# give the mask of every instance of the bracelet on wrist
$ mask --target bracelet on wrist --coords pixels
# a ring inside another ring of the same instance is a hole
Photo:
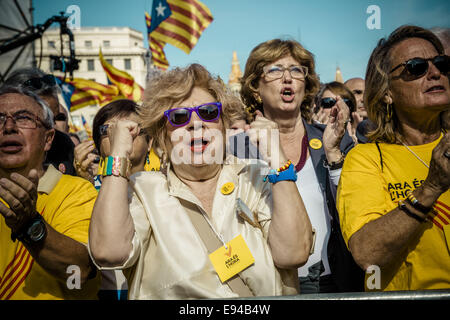
[[[432,207],[427,207],[421,204],[409,189],[408,191],[407,189],[406,194],[407,196],[406,201],[411,204],[414,208],[423,214],[426,215],[432,210]]]
[[[293,164],[289,159],[288,162],[284,165],[277,169],[278,170],[272,169],[270,170],[268,175],[264,177],[263,181],[265,182],[265,181],[269,180],[270,183],[276,183],[280,181],[294,181],[294,183],[297,179],[297,173]]]
[[[345,155],[341,152],[341,154],[340,158],[336,161],[328,162],[327,158],[325,157],[324,163],[323,165],[330,170],[334,170],[339,169],[343,167],[343,164],[345,159]]]
[[[412,218],[413,218],[419,222],[422,223],[426,221],[426,218],[420,216],[416,214],[410,210],[409,209],[404,201],[400,200],[398,203],[398,207],[405,213]]]
[[[128,181],[130,173],[131,165],[131,164],[130,160],[126,157],[119,157],[109,156],[104,159],[104,161],[102,171],[102,176],[111,176],[123,177],[127,179]]]

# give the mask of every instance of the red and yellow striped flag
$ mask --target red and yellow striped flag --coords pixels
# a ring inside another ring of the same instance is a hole
[[[169,43],[189,54],[196,44],[202,33],[209,25],[214,20],[208,7],[198,0],[153,0],[152,12],[151,13],[152,21],[149,32],[154,39],[164,43]]]
[[[166,57],[164,50],[165,43],[161,41],[155,39],[150,33],[151,19],[150,15],[146,12],[145,13],[145,18],[147,27],[148,35],[149,46],[151,53],[152,64],[159,68],[163,70],[167,70],[169,66],[169,63]]]
[[[75,78],[67,82],[75,88],[70,99],[71,104],[70,109],[71,112],[86,106],[91,105],[97,105],[102,106],[114,100],[124,98],[120,93],[118,88],[114,85],[104,85],[91,80],[84,79],[80,78]]]
[[[106,61],[103,57],[101,50],[100,49],[99,55],[101,63],[105,71],[110,82],[116,85],[121,95],[128,99],[130,99],[137,102],[142,100],[143,92],[143,88],[139,84],[135,82],[134,78],[129,74],[114,67]]]

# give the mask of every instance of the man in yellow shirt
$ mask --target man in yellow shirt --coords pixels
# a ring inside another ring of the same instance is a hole
[[[0,197],[2,201],[0,207],[0,300],[5,299],[95,299],[98,289],[98,279],[93,279],[96,273],[90,260],[86,246],[91,213],[97,193],[90,183],[80,178],[64,175],[50,165],[46,171],[43,166],[46,152],[50,149],[54,135],[52,112],[40,98],[26,89],[4,86],[0,91]]]

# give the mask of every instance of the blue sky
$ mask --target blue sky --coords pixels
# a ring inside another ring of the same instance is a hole
[[[189,55],[169,44],[165,46],[165,52],[171,66],[185,66],[190,63],[201,63],[211,72],[227,81],[231,68],[232,52],[236,50],[242,71],[244,71],[246,59],[253,48],[260,43],[273,38],[292,38],[300,41],[302,45],[314,54],[316,61],[316,68],[322,82],[334,81],[336,67],[339,66],[345,80],[354,77],[364,77],[366,65],[371,52],[379,39],[386,36],[399,26],[405,24],[413,24],[428,28],[439,26],[450,27],[450,1],[446,0],[339,0],[206,0],[201,0],[212,12],[214,20],[203,33],[196,46]],[[81,8],[81,26],[128,26],[144,33],[145,44],[147,48],[147,40],[144,11],[151,12],[152,0],[33,0],[35,24],[43,23],[46,19],[74,4]],[[369,30],[366,23],[372,14],[365,12],[371,4],[380,7],[380,29]]]

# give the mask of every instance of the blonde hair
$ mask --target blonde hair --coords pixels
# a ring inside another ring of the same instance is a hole
[[[249,57],[246,62],[245,71],[241,81],[242,88],[241,95],[242,100],[247,107],[247,111],[252,114],[257,110],[263,112],[262,107],[262,103],[257,101],[255,97],[259,81],[263,73],[263,67],[279,59],[290,55],[302,65],[308,67],[308,74],[305,81],[305,97],[300,107],[302,116],[307,121],[311,120],[313,102],[320,85],[318,76],[315,72],[315,64],[313,55],[300,44],[296,41],[292,40],[273,39],[262,43],[255,47],[251,52]]]
[[[370,141],[377,142],[395,143],[399,140],[398,125],[398,120],[395,111],[395,100],[391,107],[392,111],[387,110],[389,106],[384,102],[384,98],[387,94],[390,86],[389,74],[393,67],[392,62],[391,51],[394,46],[404,40],[410,38],[419,38],[427,40],[435,47],[439,54],[443,54],[444,50],[440,41],[433,33],[426,29],[419,27],[406,25],[398,28],[391,33],[387,39],[381,38],[371,55],[367,67],[365,79],[364,105],[367,107],[368,117],[374,124],[375,129],[371,131],[367,135]]]
[[[202,66],[198,64],[192,64],[184,68],[175,68],[161,74],[150,80],[144,92],[143,106],[139,109],[139,114],[141,118],[141,126],[153,139],[153,147],[158,151],[163,163],[167,163],[168,159],[167,136],[167,131],[166,126],[168,122],[163,113],[167,110],[176,107],[190,96],[194,87],[203,89],[209,93],[215,98],[217,102],[221,102],[222,106],[221,118],[223,122],[224,133],[227,128],[230,128],[231,124],[237,120],[245,119],[245,112],[244,107],[241,101],[229,91],[224,83],[219,77],[215,78]]]

